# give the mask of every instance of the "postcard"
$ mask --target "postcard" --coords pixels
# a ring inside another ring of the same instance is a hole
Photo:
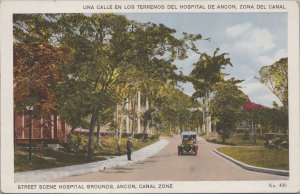
[[[6,193],[293,193],[300,192],[299,71],[299,4],[295,1],[183,1],[179,0],[147,1],[132,0],[108,1],[58,1],[4,1],[0,3],[1,33],[1,192]]]

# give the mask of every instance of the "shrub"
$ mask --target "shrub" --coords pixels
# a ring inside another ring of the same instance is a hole
[[[154,134],[150,136],[151,141],[152,140],[159,139],[160,135],[158,134]]]
[[[127,138],[131,136],[131,133],[122,133],[122,138]]]
[[[80,146],[81,148],[83,141],[82,143],[82,139],[79,134],[71,133],[68,137],[67,142],[64,147],[65,147],[66,150],[77,153],[80,151]]]

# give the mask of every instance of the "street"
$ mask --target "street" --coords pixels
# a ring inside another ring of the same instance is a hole
[[[285,180],[289,177],[268,174],[246,170],[234,164],[218,155],[211,150],[222,145],[208,143],[202,138],[198,138],[198,144],[199,148],[197,156],[189,155],[177,156],[177,146],[180,142],[180,137],[178,136],[169,139],[169,144],[157,154],[141,162],[124,166],[92,173],[76,176],[67,177],[59,179],[53,180],[55,182],[90,182],[113,181],[238,181],[261,180]]]

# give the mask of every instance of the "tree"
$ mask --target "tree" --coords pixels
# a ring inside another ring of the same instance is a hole
[[[126,60],[123,61],[124,57],[119,55],[125,54],[120,44],[127,46],[126,34],[129,23],[124,17],[111,15],[94,15],[90,17],[76,14],[71,14],[60,18],[59,22],[62,24],[62,30],[63,36],[61,42],[72,49],[72,61],[61,69],[64,75],[64,82],[60,84],[60,92],[58,96],[61,100],[60,109],[72,109],[72,111],[62,111],[66,117],[71,116],[74,120],[78,120],[82,117],[90,116],[88,148],[88,159],[93,160],[93,146],[94,128],[99,117],[99,112],[114,105],[116,101],[115,94],[112,85],[130,65]],[[65,104],[69,101],[71,103]]]
[[[61,74],[59,70],[59,66],[64,62],[67,61],[67,51],[62,48],[57,48],[45,43],[36,42],[27,44],[21,43],[14,43],[14,104],[18,107],[15,107],[24,110],[25,106],[29,104],[35,106],[35,110],[37,110],[44,114],[48,115],[52,113],[56,112],[56,101],[55,97],[54,90],[58,82],[61,81]]]
[[[210,107],[212,112],[212,116],[214,117],[217,122],[218,130],[219,133],[222,133],[224,143],[231,130],[235,129],[235,127],[240,120],[241,118],[241,113],[244,102],[246,101],[248,97],[240,90],[238,88],[234,83],[236,83],[236,81],[232,80],[224,82],[220,83],[219,83],[215,86],[216,90],[216,92],[211,102]]]
[[[260,76],[261,77],[257,78],[260,82],[264,84],[267,88],[271,90],[274,95],[277,96],[283,105],[283,108],[286,109],[288,108],[288,58],[281,58],[281,59],[275,62],[274,64],[262,67],[259,72]]]
[[[265,132],[287,133],[288,131],[288,113],[285,109],[279,108],[269,108],[261,111],[261,114],[259,114],[258,118],[262,117],[260,120],[260,122],[262,126],[265,130]]]
[[[74,98],[71,102],[75,108],[75,114],[80,106],[82,107],[81,114],[76,114],[85,116],[90,115],[89,140],[88,159],[93,159],[93,132],[96,119],[100,111],[106,107],[111,106],[120,101],[116,92],[118,87],[124,83],[124,76],[135,69],[146,71],[152,71],[154,66],[158,64],[158,56],[164,57],[164,61],[172,61],[176,58],[184,58],[187,45],[184,40],[176,39],[173,35],[176,31],[161,25],[157,25],[149,23],[139,23],[127,20],[124,16],[120,16],[111,14],[95,14],[90,17],[82,15],[75,15],[71,14],[61,17],[60,23],[64,24],[62,29],[63,35],[61,42],[72,50],[72,62],[71,62],[62,67],[65,82],[60,85],[62,94],[59,97],[63,99],[61,105],[62,109],[67,100]],[[74,113],[71,110],[69,114]]]
[[[14,42],[17,43],[31,44],[34,43],[45,43],[54,46],[55,39],[53,37],[54,27],[49,16],[52,14],[14,14],[13,17],[13,28]]]
[[[194,68],[190,74],[190,79],[193,84],[195,90],[196,90],[192,97],[195,99],[202,97],[203,99],[203,103],[204,119],[205,129],[208,136],[208,129],[211,115],[209,110],[210,104],[210,94],[213,90],[214,85],[221,82],[224,80],[224,74],[220,71],[228,65],[232,66],[230,59],[225,56],[229,53],[224,53],[217,55],[219,48],[214,51],[213,56],[211,56],[205,53],[200,55],[198,62],[193,64]]]
[[[273,108],[265,110],[264,119],[262,122],[263,126],[273,132],[286,132],[288,129],[288,58],[282,58],[271,65],[267,65],[262,67],[259,72],[260,77],[256,78],[269,89],[279,99],[282,104],[282,108],[275,102],[273,102]]]
[[[14,15],[14,34],[17,42],[27,43],[34,42],[34,43],[41,42],[46,43],[57,49],[64,48],[68,49],[67,61],[63,61],[58,67],[58,71],[60,74],[60,80],[56,83],[51,95],[53,95],[57,104],[57,109],[62,117],[71,125],[73,129],[81,125],[82,119],[86,118],[90,118],[89,130],[88,157],[89,161],[93,159],[93,140],[94,128],[100,113],[112,107],[116,104],[125,101],[118,93],[118,87],[128,84],[128,79],[122,79],[128,74],[140,71],[164,81],[176,76],[172,62],[176,59],[185,59],[187,49],[196,50],[193,42],[202,38],[201,35],[195,35],[184,33],[183,38],[179,39],[174,36],[176,31],[167,27],[162,24],[158,25],[150,23],[141,23],[128,20],[123,16],[111,14],[94,14],[90,16],[82,14],[33,14],[21,15]],[[147,84],[152,85],[152,81],[146,82]],[[139,81],[134,77],[129,77]]]
[[[199,105],[194,107],[198,107],[196,109],[192,110],[192,111],[189,118],[189,124],[190,122],[191,129],[195,130],[199,130],[197,129],[202,126],[203,122],[203,115],[199,109],[198,110]]]
[[[165,87],[162,87],[159,97],[160,104],[159,109],[161,113],[161,120],[165,129],[172,130],[172,128],[178,128],[182,131],[183,130],[192,129],[194,125],[198,125],[200,121],[199,114],[198,117],[194,115],[193,109],[196,109],[200,106],[196,102],[192,101],[190,97],[182,92],[182,91],[175,86],[166,84]]]

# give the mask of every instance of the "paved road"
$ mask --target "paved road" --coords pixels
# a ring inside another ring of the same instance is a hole
[[[178,156],[177,153],[177,145],[180,141],[180,137],[177,136],[172,138],[167,146],[157,154],[149,158],[144,161],[117,168],[105,170],[93,173],[77,176],[68,177],[55,180],[53,181],[66,182],[79,182],[120,181],[168,181],[210,181],[249,180],[284,180],[289,178],[287,177],[256,172],[245,170],[214,153],[212,150],[220,145],[208,143],[202,137],[198,141],[199,148],[197,156],[190,155]]]

